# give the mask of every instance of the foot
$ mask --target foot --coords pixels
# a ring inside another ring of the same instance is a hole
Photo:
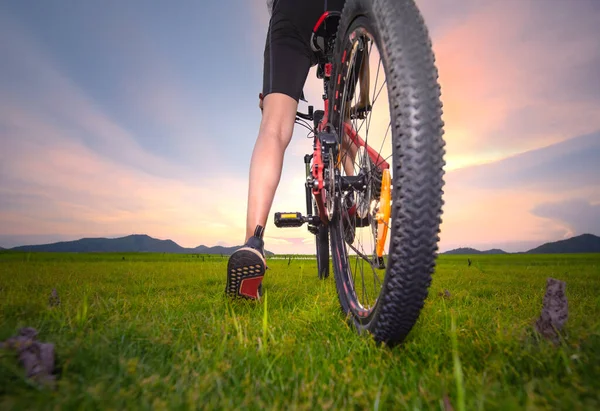
[[[259,299],[262,295],[262,281],[266,268],[266,263],[264,255],[263,226],[257,226],[254,235],[248,240],[244,246],[234,252],[230,257],[228,262],[226,291],[227,295],[233,298],[240,297],[250,299]]]

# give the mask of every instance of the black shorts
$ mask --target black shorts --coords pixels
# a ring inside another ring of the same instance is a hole
[[[310,67],[315,64],[313,52],[310,46],[310,39],[315,24],[325,11],[341,11],[345,0],[275,0],[268,30],[264,54],[263,87],[263,96],[273,93],[283,93],[299,101]]]

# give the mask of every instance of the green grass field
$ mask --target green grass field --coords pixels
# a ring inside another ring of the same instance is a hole
[[[56,390],[42,389],[26,380],[14,354],[0,350],[0,409],[215,409],[445,409],[445,399],[456,409],[600,409],[600,255],[535,255],[471,256],[473,265],[467,268],[467,256],[441,256],[422,315],[404,345],[391,349],[376,345],[367,335],[358,336],[340,314],[333,279],[318,281],[315,260],[270,260],[265,284],[266,296],[263,302],[229,301],[223,296],[226,260],[218,257],[178,255],[120,254],[37,254],[0,252],[0,342],[27,325],[38,329],[40,341],[54,342],[62,371]],[[562,344],[557,347],[532,333],[532,324],[540,313],[546,280],[549,276],[566,281],[570,309]],[[56,287],[63,304],[49,309],[48,295]],[[446,289],[452,294],[448,300],[438,295]]]

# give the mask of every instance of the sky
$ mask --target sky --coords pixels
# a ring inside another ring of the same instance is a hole
[[[22,0],[0,4],[0,248],[76,239],[141,234],[172,240],[185,247],[241,244],[244,238],[249,164],[260,121],[257,95],[262,89],[263,50],[269,17],[265,0],[146,2],[140,0],[84,2]],[[416,0],[431,35],[442,92],[447,153],[440,251],[468,247],[524,251],[543,243],[586,233],[600,235],[600,1],[586,0]],[[314,252],[314,239],[305,228],[275,229],[272,220],[273,211],[304,211],[304,167],[302,158],[312,147],[302,128],[297,128],[285,157],[283,173],[266,230],[266,248],[275,252]],[[305,88],[306,98],[316,106],[320,103],[321,85],[311,69]]]

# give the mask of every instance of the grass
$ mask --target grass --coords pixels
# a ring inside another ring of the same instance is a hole
[[[368,336],[356,334],[340,314],[333,280],[319,281],[314,260],[270,260],[265,284],[266,294],[263,302],[230,301],[223,297],[226,260],[217,256],[141,254],[45,254],[2,252],[0,256],[0,341],[14,335],[21,326],[37,327],[41,341],[54,343],[62,371],[56,390],[39,388],[27,381],[13,354],[0,350],[0,409],[264,409],[444,409],[446,401],[456,409],[600,409],[600,255],[534,255],[470,256],[474,263],[468,268],[466,256],[441,256],[423,313],[404,345],[391,350],[374,344]],[[531,329],[539,313],[548,276],[566,281],[570,312],[560,347],[540,339]],[[55,287],[63,303],[58,307],[48,308],[48,296]],[[450,291],[450,299],[439,296],[444,290]]]

